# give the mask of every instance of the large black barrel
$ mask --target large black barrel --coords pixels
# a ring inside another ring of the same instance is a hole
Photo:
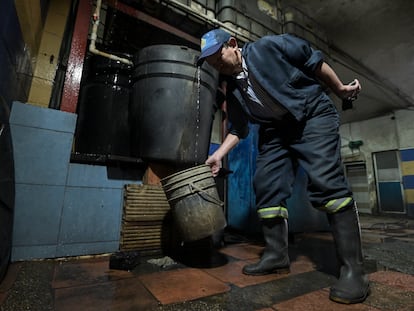
[[[195,64],[200,52],[183,46],[171,45],[154,45],[142,49],[135,57],[135,68],[133,76],[133,93],[130,111],[131,133],[132,142],[131,147],[133,154],[145,160],[167,162],[171,162],[183,166],[190,166],[203,163],[207,158],[210,142],[211,130],[215,107],[215,102],[218,79],[218,73],[206,63],[199,69]]]
[[[78,119],[75,148],[76,152],[84,154],[94,154],[107,155],[126,156],[130,156],[130,131],[128,121],[128,113],[131,89],[131,77],[133,66],[114,60],[97,55],[93,55],[90,60],[86,77],[81,89],[79,103]]]
[[[9,107],[0,95],[0,242],[0,281],[2,280],[7,270],[10,259],[12,240],[13,219],[14,211],[15,188],[14,181],[14,165],[12,143],[9,122],[10,111]]]

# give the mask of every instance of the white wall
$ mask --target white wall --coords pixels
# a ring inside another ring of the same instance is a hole
[[[414,110],[400,110],[395,112],[396,121],[396,125],[398,133],[399,139],[400,149],[413,148],[414,144]]]
[[[396,111],[392,114],[363,121],[343,124],[340,128],[342,146],[341,151],[344,162],[351,162],[360,161],[365,162],[367,170],[367,175],[371,212],[375,211],[377,207],[376,187],[372,155],[374,152],[405,149],[414,147],[414,110],[407,110],[405,109]],[[352,150],[348,147],[349,141],[363,140],[363,145],[357,150]]]

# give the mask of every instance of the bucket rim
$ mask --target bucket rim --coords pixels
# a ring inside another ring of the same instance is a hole
[[[201,164],[203,165],[198,165],[172,174],[161,179],[160,181],[162,185],[164,185],[166,181],[183,174],[191,171],[195,171],[199,169],[204,169],[205,171],[209,170],[211,174],[211,177],[213,177],[210,167],[208,164]]]
[[[167,197],[172,195],[175,193],[180,193],[190,185],[198,185],[198,187],[205,188],[215,187],[216,183],[212,176],[206,175],[204,172],[195,176],[190,177],[183,175],[182,178],[169,181],[166,183],[161,185],[162,188]]]
[[[190,191],[183,193],[175,193],[177,189],[172,189],[174,190],[168,193],[166,192],[167,201],[170,202],[174,202],[183,198],[200,192],[204,192],[212,190],[216,187],[216,183],[212,184],[214,183],[206,185],[202,186],[204,187],[198,188],[201,190],[195,191]],[[180,190],[194,186],[193,184],[187,184],[181,187],[180,186]]]
[[[216,184],[213,178],[205,173],[200,173],[202,174],[199,174],[193,178],[186,178],[186,176],[183,176],[183,178],[170,181],[170,182],[163,184],[162,185],[163,190],[167,192],[175,190],[183,187],[189,184],[190,183],[197,183],[197,184],[210,181],[210,179],[212,184]]]

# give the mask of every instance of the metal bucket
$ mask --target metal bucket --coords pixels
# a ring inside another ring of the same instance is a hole
[[[222,229],[226,226],[226,222],[223,211],[223,203],[219,198],[214,178],[208,165],[202,165],[184,170],[166,177],[161,180],[162,186],[172,210],[173,218],[181,235],[181,238],[185,241],[193,241],[205,238]]]

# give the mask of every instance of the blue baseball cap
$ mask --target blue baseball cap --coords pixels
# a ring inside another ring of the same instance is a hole
[[[223,45],[225,43],[230,39],[231,35],[227,32],[221,29],[215,29],[208,32],[202,36],[201,41],[201,54],[197,61],[197,65],[201,65],[204,62],[205,58],[217,52]]]

